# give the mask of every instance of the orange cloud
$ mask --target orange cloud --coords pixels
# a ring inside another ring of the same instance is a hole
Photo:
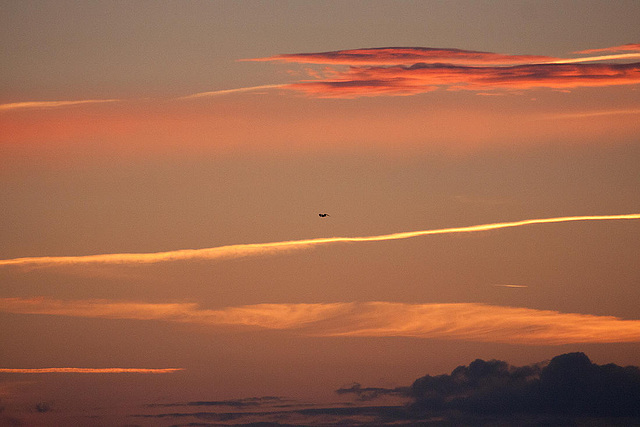
[[[362,96],[399,95],[412,95],[438,89],[483,91],[495,89],[519,90],[543,87],[558,89],[580,87],[605,86],[640,83],[640,63],[630,64],[606,64],[588,65],[579,63],[620,59],[640,58],[640,53],[627,53],[566,59],[535,55],[513,55],[465,50],[416,47],[395,47],[346,50],[316,53],[283,54],[265,58],[248,59],[252,61],[270,61],[341,65],[350,65],[347,71],[332,70],[323,76],[313,73],[314,80],[303,80],[284,87],[303,92],[311,96],[325,98],[353,98]],[[619,52],[624,51],[640,52],[638,43],[606,49],[597,49],[579,52],[588,54],[603,51]]]
[[[250,92],[262,90],[267,89],[280,88],[285,86],[285,84],[273,84],[269,85],[263,85],[247,87],[231,89],[220,90],[204,92],[197,93],[190,95],[184,96],[177,99],[183,100],[200,98],[238,93]]]
[[[23,102],[0,104],[0,112],[27,109],[50,108],[63,107],[86,104],[94,104],[118,102],[118,99],[106,99],[102,100],[87,100],[65,101],[41,101]]]
[[[213,327],[238,326],[290,331],[304,335],[326,337],[410,337],[500,343],[514,343],[530,345],[558,345],[572,343],[640,342],[640,320],[624,320],[610,316],[601,316],[471,303],[425,304],[410,304],[382,302],[310,304],[260,304],[211,310],[199,308],[196,304],[185,303],[173,304],[156,304],[94,300],[68,301],[39,298],[30,299],[4,298],[0,300],[0,311],[12,313],[119,319],[154,320],[207,325]]]
[[[501,67],[476,67],[435,64],[418,63],[411,66],[369,67],[352,67],[335,78],[306,81],[290,84],[286,87],[315,97],[328,98],[354,98],[364,96],[395,95],[411,95],[428,92],[438,89],[481,91],[501,89],[508,90],[523,90],[537,88],[563,89],[581,87],[595,87],[636,84],[640,83],[640,63],[622,64],[577,64],[557,63],[535,64]]]
[[[171,373],[184,370],[184,368],[115,368],[77,368],[67,367],[65,368],[18,368],[14,369],[6,368],[0,368],[0,373],[24,373],[28,374],[51,373],[86,373],[93,374],[116,373],[131,373],[154,374]]]
[[[12,266],[37,267],[82,265],[89,264],[146,264],[175,261],[201,259],[215,260],[268,254],[291,250],[298,250],[317,245],[337,243],[350,243],[383,241],[404,239],[429,235],[463,233],[486,231],[537,224],[541,224],[582,221],[617,220],[627,220],[640,219],[640,213],[632,214],[578,216],[536,219],[530,219],[518,221],[439,229],[412,231],[382,235],[359,237],[335,237],[264,243],[242,244],[200,249],[189,249],[151,253],[125,253],[79,256],[43,257],[30,257],[0,260],[0,266]]]
[[[574,52],[574,53],[579,54],[588,54],[604,52],[626,52],[624,51],[640,52],[640,43],[631,43],[612,47],[596,49],[591,49]]]

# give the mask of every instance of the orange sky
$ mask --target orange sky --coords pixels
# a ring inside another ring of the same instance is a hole
[[[264,396],[303,404],[363,404],[335,391],[350,384],[387,388],[406,386],[425,373],[438,375],[479,358],[504,360],[516,365],[534,364],[565,352],[586,352],[594,362],[640,365],[639,291],[640,191],[640,85],[637,2],[457,2],[371,2],[240,2],[101,4],[5,2],[0,22],[4,49],[0,101],[0,342],[0,421],[62,426],[90,419],[103,424],[171,425],[176,419],[133,417],[163,412],[169,405],[198,401],[260,402]]]

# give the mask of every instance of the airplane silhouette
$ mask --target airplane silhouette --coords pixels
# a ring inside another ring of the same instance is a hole
[[[324,218],[325,217],[330,216],[329,214],[325,213],[319,213],[319,216]]]

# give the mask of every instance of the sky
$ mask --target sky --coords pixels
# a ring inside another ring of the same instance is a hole
[[[369,1],[140,1],[136,2],[0,1],[0,23],[0,320],[0,422],[18,425],[175,425],[203,422],[238,424],[264,420],[310,425],[398,421],[398,407],[445,411],[452,407],[426,405],[423,386],[439,375],[472,372],[486,360],[494,374],[534,377],[544,386],[575,363],[598,373],[607,364],[640,366],[640,168],[640,4],[636,1]]]

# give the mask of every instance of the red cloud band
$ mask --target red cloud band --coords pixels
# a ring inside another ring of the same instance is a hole
[[[608,52],[640,52],[640,43],[630,43],[628,44],[605,48],[595,49],[591,49],[579,51],[573,53],[580,54],[586,54]]]
[[[404,48],[374,48],[315,53],[283,54],[265,58],[249,59],[253,61],[276,61],[292,63],[331,64],[351,65],[348,70],[326,69],[324,75],[309,71],[314,80],[305,80],[283,86],[315,97],[336,98],[353,98],[362,96],[399,95],[411,95],[443,88],[451,90],[522,90],[542,87],[556,89],[635,84],[640,83],[640,63],[619,64],[611,63],[584,64],[588,62],[627,58],[637,58],[640,54],[636,53],[567,59],[533,55],[512,55],[456,49],[443,49],[418,47]],[[640,53],[640,44],[631,44],[622,46],[584,51],[579,53],[635,51]]]
[[[410,95],[427,92],[440,88],[452,90],[470,90],[474,91],[499,89],[518,90],[537,88],[549,88],[558,89],[636,84],[640,83],[640,63],[622,64],[535,64],[504,67],[474,67],[443,64],[431,64],[419,63],[411,66],[373,67],[352,67],[335,78],[301,82],[291,84],[286,87],[317,97],[351,98],[363,96],[394,95]]]

